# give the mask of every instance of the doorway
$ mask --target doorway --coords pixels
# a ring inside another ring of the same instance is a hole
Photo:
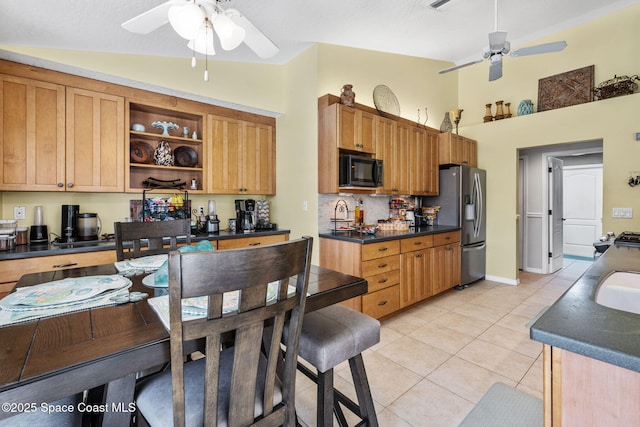
[[[564,184],[554,191],[549,189],[548,159],[555,158],[561,159],[564,166],[570,170],[578,166],[590,165],[602,167],[603,144],[601,140],[574,143],[558,144],[518,150],[518,164],[519,168],[518,179],[518,240],[517,245],[519,249],[518,260],[520,270],[543,274],[554,272],[553,254],[550,248],[553,242],[552,235],[565,236],[572,242],[579,242],[579,245],[570,242],[572,252],[574,246],[579,246],[582,254],[586,254],[589,249],[593,256],[593,234],[597,228],[578,226],[566,227],[566,215],[561,215],[560,223],[556,229],[549,225],[550,220],[549,209],[554,199],[567,209],[567,203],[573,203],[574,200],[566,201],[565,194],[574,191],[566,189]],[[600,178],[600,188],[595,185],[588,191],[601,196],[593,198],[596,214],[592,214],[593,221],[599,223],[601,231],[602,191]],[[560,244],[556,246],[555,253],[563,252],[566,245],[564,236]],[[579,179],[580,184],[597,183],[597,180]],[[569,206],[569,213],[574,214]],[[555,263],[557,268],[558,259],[556,258]]]

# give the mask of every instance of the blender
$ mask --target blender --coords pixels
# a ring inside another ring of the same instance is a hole
[[[31,226],[30,231],[30,244],[39,244],[48,243],[48,231],[47,226],[43,224],[43,206],[35,206],[34,211],[34,225]]]
[[[216,212],[216,206],[214,200],[209,200],[208,203],[207,227],[207,233],[211,234],[219,232],[219,221]]]

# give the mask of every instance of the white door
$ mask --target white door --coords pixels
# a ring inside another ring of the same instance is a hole
[[[563,185],[563,192],[564,224],[563,235],[564,241],[563,250],[564,254],[585,257],[592,257],[594,253],[593,242],[597,241],[602,234],[602,165],[582,165],[578,166],[564,166]]]
[[[562,268],[563,264],[563,161],[553,157],[548,157],[548,193],[549,201],[548,206],[549,210],[548,214],[549,222],[549,273],[552,273]]]

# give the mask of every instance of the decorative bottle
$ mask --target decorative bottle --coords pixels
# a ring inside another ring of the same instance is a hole
[[[341,99],[341,104],[351,107],[355,107],[355,94],[352,89],[353,85],[349,84],[345,84],[342,88],[341,90],[340,101]]]

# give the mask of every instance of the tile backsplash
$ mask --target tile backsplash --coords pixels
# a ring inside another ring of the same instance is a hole
[[[390,211],[389,204],[392,196],[351,195],[323,194],[319,194],[318,203],[318,221],[319,233],[325,233],[333,229],[334,224],[331,220],[335,215],[337,203],[342,200],[346,203],[349,213],[347,218],[354,218],[354,211],[357,203],[362,199],[365,213],[365,223],[370,224],[375,224],[379,220],[389,218]],[[338,213],[338,219],[345,216],[342,214]],[[399,198],[394,195],[393,198]]]

